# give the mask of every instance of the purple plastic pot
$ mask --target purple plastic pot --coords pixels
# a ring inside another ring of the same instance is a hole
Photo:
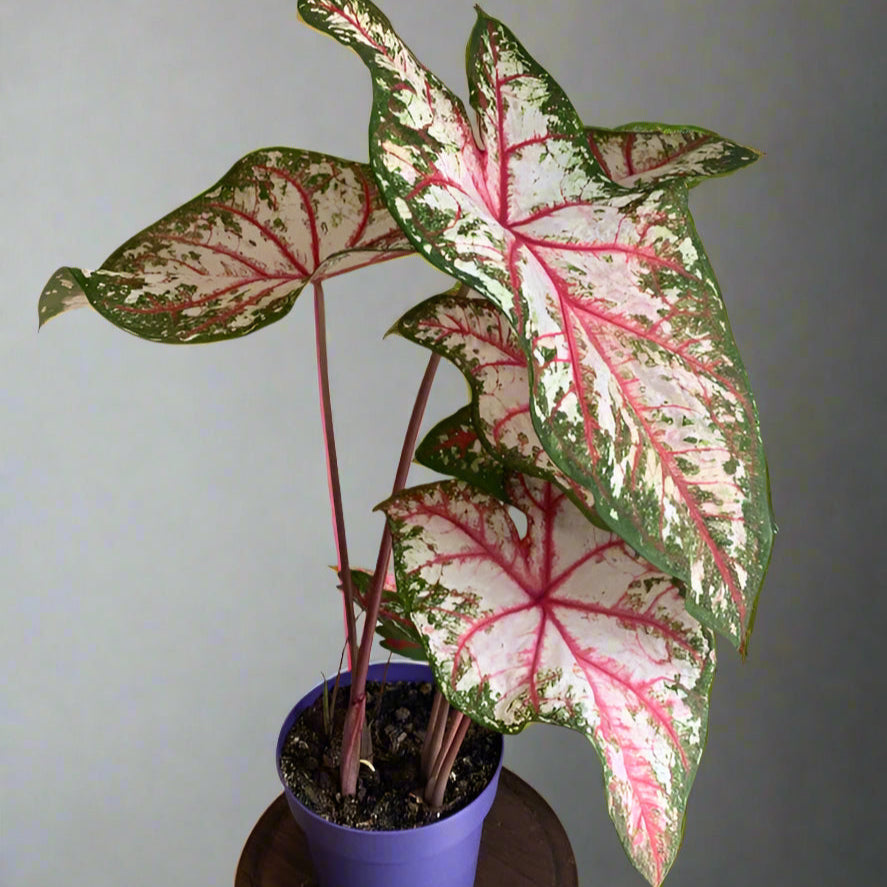
[[[300,714],[322,694],[324,684],[319,684],[298,703],[285,720],[277,744],[277,767],[291,811],[306,836],[320,887],[465,887],[473,887],[484,820],[494,801],[502,764],[502,754],[490,783],[474,801],[453,815],[432,824],[405,831],[366,831],[335,825],[312,812],[295,797],[284,781],[280,768],[281,751],[287,734]],[[425,665],[414,663],[391,663],[387,668],[387,681],[432,681],[431,670]],[[370,665],[369,680],[382,680],[386,664]],[[341,675],[340,686],[350,686],[350,673]],[[335,681],[333,677],[325,683],[331,690]]]

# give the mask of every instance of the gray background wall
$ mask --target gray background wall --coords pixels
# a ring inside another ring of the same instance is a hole
[[[61,263],[95,267],[124,239],[216,180],[237,157],[257,147],[284,143],[364,159],[369,80],[355,56],[296,22],[294,0],[84,0],[0,2],[0,216],[3,256],[0,303],[0,638],[3,664],[0,883],[5,886],[230,884],[239,852],[257,817],[278,792],[271,754],[280,721],[301,690],[335,667],[341,616],[326,565],[333,560],[314,382],[310,299],[282,322],[242,341],[195,348],[166,348],[127,337],[87,310],[60,318],[36,335],[36,299],[47,277]],[[780,532],[746,664],[724,644],[713,697],[709,745],[691,798],[685,843],[668,884],[876,884],[882,833],[885,592],[882,339],[885,56],[877,1],[760,0],[548,2],[485,0],[486,11],[505,20],[561,82],[587,121],[609,126],[636,119],[697,123],[767,151],[766,159],[732,178],[707,183],[693,193],[695,217],[719,276],[760,406]],[[354,559],[371,561],[381,522],[369,509],[386,494],[424,355],[405,342],[380,338],[402,309],[445,285],[437,274],[411,259],[328,285],[335,406]],[[584,885],[639,885],[605,813],[598,761],[583,738],[541,726],[509,742],[508,763],[546,795],[571,833]],[[474,18],[469,0],[386,0],[385,11],[425,62],[464,94],[463,47]],[[436,419],[465,401],[464,385],[454,372],[443,372],[429,414]]]

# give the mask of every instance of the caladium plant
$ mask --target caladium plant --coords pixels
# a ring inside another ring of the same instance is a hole
[[[686,188],[675,175],[629,185],[613,182],[591,149],[588,134],[564,92],[503,25],[480,12],[468,48],[469,91],[477,116],[478,140],[461,102],[417,60],[372,3],[301,0],[299,10],[308,22],[355,49],[372,73],[374,92],[369,155],[388,206],[414,244],[433,263],[488,297],[509,318],[531,367],[531,403],[535,425],[552,460],[594,494],[602,519],[653,563],[687,583],[689,604],[697,616],[745,646],[772,539],[766,466],[753,400],[715,279],[687,209]]]
[[[689,188],[752,163],[758,153],[698,127],[634,123],[612,129],[584,126],[562,89],[507,28],[479,10],[467,56],[472,121],[459,99],[407,49],[383,14],[369,0],[298,0],[302,20],[356,50],[370,71],[374,89],[369,138],[370,165],[291,148],[261,149],[241,159],[217,184],[124,243],[98,270],[59,268],[40,295],[39,322],[85,304],[139,338],[168,343],[210,342],[246,335],[284,317],[306,285],[314,289],[320,395],[352,681],[341,752],[341,793],[354,794],[359,761],[370,754],[363,740],[366,674],[375,630],[388,650],[430,662],[439,687],[422,762],[428,804],[440,804],[450,761],[470,718],[506,734],[535,721],[564,725],[586,735],[601,759],[611,815],[631,860],[651,884],[661,884],[679,849],[688,794],[704,747],[717,631],[745,651],[772,543],[768,480],[756,408],[716,281],[688,210]],[[347,551],[328,383],[323,280],[415,251],[455,279],[451,291],[418,303],[392,329],[432,352],[409,425],[391,495],[380,507],[388,518],[374,571],[351,569]],[[416,442],[435,368],[442,357],[461,369],[468,381],[472,401]],[[412,455],[450,480],[406,489]],[[356,609],[366,614],[361,638],[357,635]]]

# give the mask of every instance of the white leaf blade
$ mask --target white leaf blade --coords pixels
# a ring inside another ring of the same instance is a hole
[[[562,494],[544,482],[524,477],[510,483],[511,502],[527,514],[528,534],[522,540],[503,505],[455,481],[404,492],[384,505],[394,534],[398,586],[410,601],[410,617],[418,630],[442,687],[456,707],[497,730],[514,733],[533,720],[559,724],[585,733],[596,748],[604,766],[610,810],[628,852],[652,883],[659,884],[679,847],[687,795],[704,745],[708,699],[714,666],[714,645],[710,634],[689,615],[673,582],[634,554],[618,537],[590,525]]]

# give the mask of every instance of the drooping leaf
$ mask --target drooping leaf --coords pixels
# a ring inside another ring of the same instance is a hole
[[[423,301],[406,313],[393,329],[406,338],[433,350],[449,360],[466,376],[472,393],[471,416],[481,444],[499,461],[500,487],[502,466],[549,480],[565,491],[593,522],[601,523],[595,512],[592,494],[559,469],[545,451],[533,425],[530,413],[529,376],[526,359],[517,338],[502,314],[487,300],[472,291],[451,291]],[[449,452],[447,461],[431,467],[495,492],[477,481],[471,469],[460,463],[460,452]],[[441,425],[457,421],[461,411]]]
[[[626,187],[656,187],[666,182],[683,179],[692,187],[705,178],[726,175],[752,163],[761,156],[759,152],[732,142],[710,131],[690,126],[677,126],[655,123],[632,123],[613,129],[587,127],[589,145],[602,170],[613,181]]]
[[[432,470],[463,480],[500,499],[504,498],[504,465],[491,456],[477,432],[473,418],[474,408],[470,403],[433,427],[416,448],[415,459],[418,463]]]
[[[586,131],[562,90],[504,26],[480,13],[468,47],[469,95],[478,115],[479,147],[460,101],[416,59],[369,0],[299,0],[302,18],[356,50],[372,72],[374,92],[370,137],[371,161],[387,204],[419,251],[437,266],[478,291],[504,311],[529,361],[533,422],[548,454],[563,471],[593,492],[597,510],[607,524],[660,569],[686,582],[693,613],[744,647],[773,541],[767,475],[755,406],[717,284],[688,211],[686,186],[678,181],[628,189],[612,182],[590,149]]]
[[[97,272],[65,267],[56,273],[42,293],[38,310],[42,321],[74,305],[58,298],[73,280],[96,310],[113,323],[140,338],[169,343],[200,343],[246,335],[285,316],[306,284],[411,252],[410,245],[385,207],[367,165],[286,147],[253,152],[239,161],[216,185],[138,234],[113,253]]]
[[[39,328],[54,317],[67,311],[89,306],[89,301],[72,273],[72,269],[63,267],[57,270],[46,284],[41,294],[38,304]]]
[[[376,632],[382,639],[380,643],[382,647],[412,660],[425,662],[425,653],[420,638],[411,621],[403,604],[398,596],[394,576],[389,574],[386,578],[383,594],[376,625]],[[373,576],[371,571],[359,569],[351,569],[351,575],[356,601],[365,613]]]
[[[395,541],[395,568],[399,592],[408,602],[410,618],[419,631],[439,685],[454,706],[500,732],[516,732],[535,720],[582,731],[594,745],[602,762],[610,812],[634,865],[656,886],[661,883],[680,846],[687,798],[706,738],[708,702],[715,661],[714,636],[690,615],[672,580],[644,561],[615,534],[593,527],[558,488],[540,480],[514,474],[509,481],[510,502],[527,516],[527,533],[521,537],[504,504],[457,480],[410,489],[383,503]]]

